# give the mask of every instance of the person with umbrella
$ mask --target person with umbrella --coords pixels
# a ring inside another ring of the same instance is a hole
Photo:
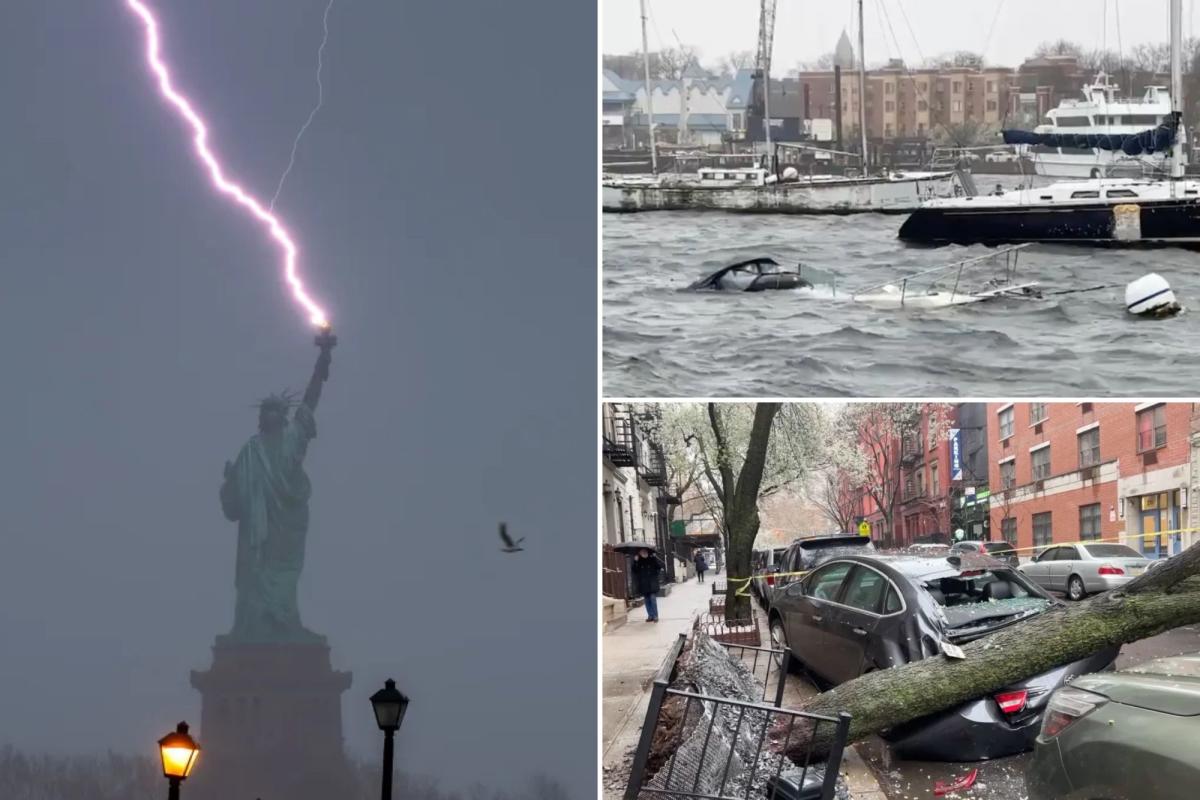
[[[643,597],[647,614],[647,622],[658,622],[657,593],[660,588],[660,575],[663,565],[659,558],[647,548],[643,547],[639,549],[632,561],[632,573],[637,592]]]

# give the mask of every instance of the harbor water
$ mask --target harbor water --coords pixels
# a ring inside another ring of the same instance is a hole
[[[1121,250],[1035,244],[1021,251],[1017,281],[1039,281],[1044,300],[1004,299],[938,310],[880,309],[849,300],[848,292],[939,265],[996,251],[982,246],[929,248],[907,247],[895,237],[905,215],[864,214],[841,216],[742,215],[717,212],[603,214],[603,333],[604,395],[611,397],[829,397],[1010,396],[1016,388],[1022,396],[1194,396],[1200,383],[1200,253],[1181,249]],[[823,277],[814,290],[751,293],[685,291],[690,283],[736,260],[767,254],[789,268],[801,263]],[[1124,311],[1124,285],[1150,271],[1164,275],[1189,313],[1163,321],[1133,318]],[[1114,288],[1054,295],[1048,293],[1107,285]]]

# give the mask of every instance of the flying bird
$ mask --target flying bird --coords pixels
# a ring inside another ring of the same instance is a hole
[[[524,541],[524,537],[518,539],[514,542],[507,532],[506,523],[501,522],[499,526],[499,535],[503,543],[502,552],[509,553],[518,552],[524,550],[519,545]]]

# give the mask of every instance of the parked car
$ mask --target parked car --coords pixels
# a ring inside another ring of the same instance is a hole
[[[1194,798],[1200,781],[1200,760],[1196,756],[1196,743],[1200,736],[1200,653],[1157,659],[1122,671],[1081,677],[1052,693],[1026,776],[1029,800],[1090,800],[1094,798],[1153,798],[1163,800]]]
[[[772,596],[781,588],[802,578],[799,573],[806,573],[830,558],[843,555],[850,555],[874,551],[874,544],[869,537],[851,533],[845,533],[801,538],[794,541],[783,554],[779,571],[780,575],[773,580],[766,599],[766,604],[769,608]]]
[[[773,573],[778,572],[781,559],[787,548],[754,550],[752,558],[752,565],[751,590],[765,606],[768,601],[768,591],[774,582]]]
[[[950,548],[950,555],[959,555],[967,553],[985,553],[993,557],[1004,561],[1014,568],[1019,565],[1019,558],[1014,548],[1010,543],[1003,541],[996,541],[964,540],[953,544]]]
[[[961,644],[1038,615],[1059,602],[1008,564],[987,556],[961,560],[961,569],[952,558],[936,559],[910,555],[841,555],[775,592],[768,616],[772,647],[790,650],[795,660],[822,683],[837,685],[874,670],[883,669],[940,654],[941,643]],[[1111,667],[1120,650],[1112,646],[1090,657],[1047,672],[951,710],[905,724],[885,733],[896,757],[945,761],[967,761],[1006,756],[1031,748],[1050,692],[1075,676]]]
[[[1155,563],[1130,547],[1120,544],[1098,542],[1052,546],[1042,551],[1031,562],[1021,566],[1020,570],[1041,587],[1050,591],[1063,592],[1072,600],[1081,600],[1089,594],[1105,591],[1122,586],[1143,573]]]

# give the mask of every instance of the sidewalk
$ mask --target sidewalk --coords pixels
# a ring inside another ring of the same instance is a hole
[[[702,585],[695,580],[673,584],[669,596],[658,599],[659,623],[646,622],[644,607],[630,609],[628,622],[602,636],[602,764],[604,768],[619,767],[627,757],[627,752],[636,746],[649,702],[649,683],[662,663],[670,646],[681,633],[689,633],[696,614],[707,610],[712,588],[711,574]]]

